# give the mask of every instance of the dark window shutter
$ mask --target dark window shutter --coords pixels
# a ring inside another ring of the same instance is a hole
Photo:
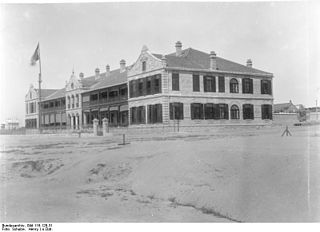
[[[204,104],[199,104],[200,110],[200,119],[204,119]]]
[[[184,110],[183,103],[180,103],[180,119],[183,120],[184,118]]]
[[[250,82],[250,93],[253,93],[253,79],[248,79],[250,80],[249,84]]]
[[[246,79],[244,79],[246,78],[242,79],[242,93],[245,93],[245,85]]]
[[[170,109],[169,108],[170,112],[170,120],[173,120],[173,103],[170,103],[169,107]]]
[[[195,92],[199,92],[200,90],[199,75],[194,74],[193,77],[193,91]]]
[[[195,112],[193,111],[195,111],[194,106],[193,102],[192,104],[191,102],[191,117],[192,121],[195,117],[194,116]]]
[[[155,93],[154,88],[155,90],[155,76],[152,76],[151,79],[151,94],[154,94]]]
[[[161,123],[162,121],[162,104],[158,104],[156,105],[157,109],[157,122]]]
[[[219,81],[219,92],[225,92],[225,78],[226,77],[222,76],[217,77],[220,79],[218,79]]]
[[[214,76],[210,79],[212,79],[212,92],[216,92],[216,77]]]
[[[172,73],[172,90],[177,91],[179,91],[180,90],[179,85],[179,73]]]
[[[272,92],[272,83],[270,79],[268,82],[269,95],[270,94],[271,96]]]
[[[152,123],[152,106],[150,105],[147,106],[147,112],[148,110],[147,114],[148,114],[147,122],[148,124]]]

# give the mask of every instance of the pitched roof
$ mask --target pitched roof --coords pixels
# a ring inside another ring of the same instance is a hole
[[[104,73],[100,74],[100,78],[97,80],[98,82],[91,86],[90,89],[91,90],[101,89],[104,88],[117,85],[122,84],[127,82],[127,70],[132,66],[129,66],[125,71],[120,73],[120,69],[112,70],[108,76],[106,76],[106,73]]]
[[[66,89],[64,88],[62,89],[60,89],[56,91],[55,92],[48,96],[43,100],[47,101],[45,100],[51,100],[60,98],[65,97],[65,95]]]
[[[274,104],[273,110],[275,111],[273,112],[283,112],[287,110],[291,107],[295,109],[296,111],[297,109],[297,107],[291,102],[287,103],[282,103]]]
[[[97,80],[96,81],[95,76],[91,76],[89,77],[83,78],[81,81],[81,82],[84,88],[85,87],[90,87],[95,84],[99,82],[101,80]]]
[[[57,91],[59,89],[41,89],[41,98],[45,98]],[[35,91],[40,92],[38,90],[40,89],[35,89]]]
[[[199,69],[208,70],[210,69],[210,54],[191,48],[182,50],[181,56],[176,56],[176,54],[172,53],[165,56],[166,58],[168,67],[175,68]],[[221,71],[242,73],[272,75],[271,73],[263,71],[243,65],[223,58],[217,56],[216,58],[217,66],[217,70]],[[152,54],[159,59],[161,59],[163,55],[157,54]]]

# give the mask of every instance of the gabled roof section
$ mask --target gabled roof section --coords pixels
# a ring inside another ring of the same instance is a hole
[[[57,89],[41,89],[41,98],[45,98],[57,91],[59,90]],[[39,92],[38,90],[40,89],[36,89],[34,90],[37,91],[38,94]]]
[[[210,69],[210,54],[191,48],[182,50],[181,56],[176,56],[175,52],[165,56],[167,60],[167,66],[173,68],[199,69],[208,70]],[[263,71],[253,68],[222,58],[217,56],[216,58],[218,71],[231,72],[240,73],[259,74],[268,75],[272,75],[271,73]],[[162,55],[156,54],[152,54],[161,59]]]
[[[53,93],[52,94],[48,96],[44,99],[42,100],[48,101],[46,100],[51,100],[60,98],[65,97],[66,89],[64,88],[59,90],[58,90]]]
[[[87,88],[90,87],[95,84],[99,82],[100,81],[99,79],[97,80],[96,81],[95,76],[92,76],[84,78],[83,79],[79,81],[82,83],[83,87]]]
[[[274,112],[283,112],[291,108],[297,110],[297,107],[291,102],[287,103],[282,103],[274,104]]]
[[[127,66],[126,71],[120,73],[120,69],[112,70],[108,76],[106,76],[106,73],[104,73],[100,74],[100,79],[99,77],[98,82],[90,87],[90,90],[95,90],[117,85],[122,84],[127,82],[127,74],[128,68],[129,70],[132,65],[128,67]]]

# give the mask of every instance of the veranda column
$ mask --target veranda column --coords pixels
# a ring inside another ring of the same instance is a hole
[[[79,117],[77,114],[75,117],[75,125],[76,123],[75,128],[76,130],[80,128],[78,127],[79,123]]]
[[[71,127],[72,131],[74,128],[74,116],[70,116]]]

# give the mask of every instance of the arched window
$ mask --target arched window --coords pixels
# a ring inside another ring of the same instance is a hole
[[[234,78],[233,77],[230,81],[230,92],[233,93],[239,93],[239,86],[238,81]]]
[[[76,94],[76,107],[79,107],[79,96],[80,95]]]
[[[70,104],[71,104],[70,100],[70,96],[68,96],[67,99],[68,109],[70,109]]]
[[[74,108],[74,96],[73,94],[71,98],[72,104],[72,108]]]
[[[239,119],[240,118],[239,109],[237,105],[232,105],[231,108],[231,119]]]

